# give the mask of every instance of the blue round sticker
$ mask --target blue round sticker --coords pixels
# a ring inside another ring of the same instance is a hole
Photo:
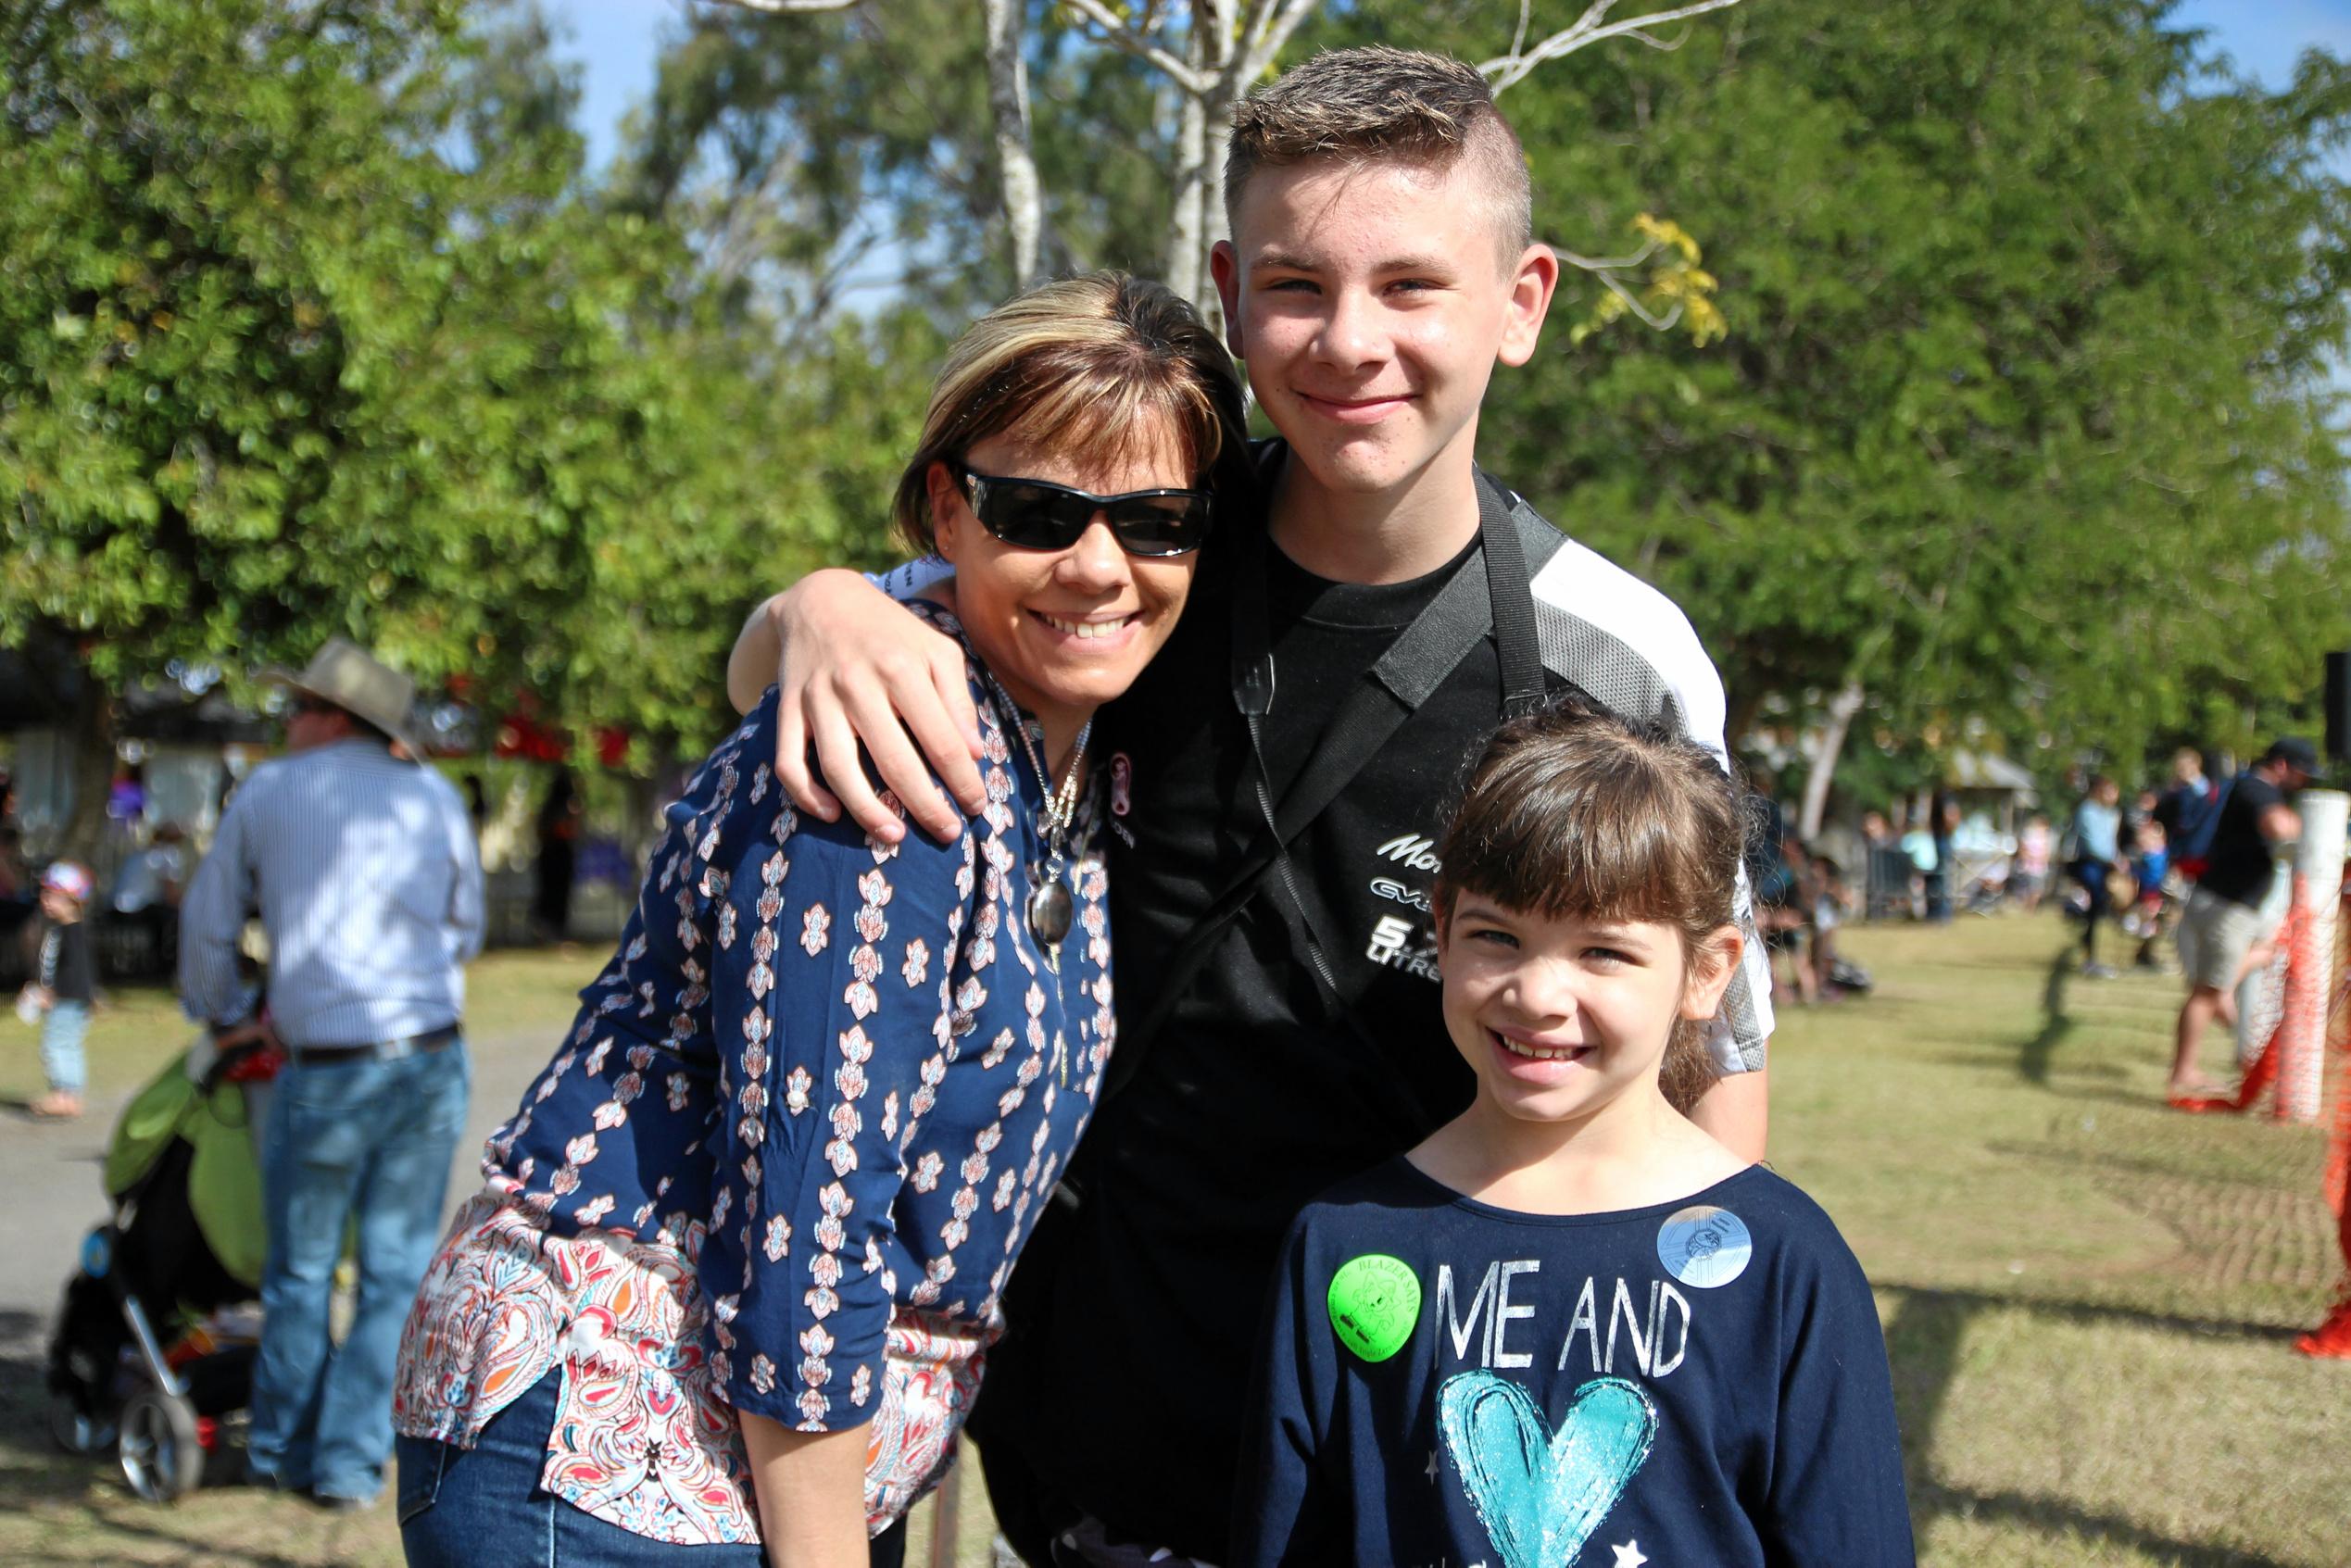
[[[1678,1282],[1696,1287],[1712,1288],[1731,1283],[1743,1273],[1753,1253],[1752,1236],[1742,1221],[1728,1210],[1711,1205],[1691,1205],[1670,1215],[1661,1226],[1656,1246],[1661,1262]]]

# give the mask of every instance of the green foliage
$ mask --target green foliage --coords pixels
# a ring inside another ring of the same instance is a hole
[[[493,709],[522,695],[576,732],[620,723],[642,740],[638,764],[704,745],[723,721],[723,651],[755,597],[820,560],[886,561],[886,504],[945,341],[1008,285],[976,11],[962,0],[905,0],[824,16],[688,11],[621,164],[591,182],[572,121],[577,97],[529,0],[0,0],[0,641],[70,640],[107,687],[183,665],[300,660],[330,632],[365,639],[430,683],[459,675]],[[1854,733],[1922,765],[1957,743],[2133,757],[2181,736],[2244,745],[2298,715],[2321,648],[2351,640],[2339,584],[2351,532],[2326,366],[2345,346],[2351,201],[2322,161],[2351,126],[2351,75],[2315,54],[2283,94],[2209,74],[2143,0],[1756,1],[1695,23],[1670,54],[1621,41],[1544,67],[1504,99],[1535,169],[1540,233],[1590,255],[1649,249],[1607,283],[1573,269],[1538,362],[1496,380],[1480,455],[1579,536],[1662,582],[1686,606],[1731,680],[1735,716],[1802,721],[1850,678],[1870,694]],[[1151,68],[1081,37],[1056,6],[1033,6],[1029,67],[1050,266],[1162,270],[1177,104]],[[1329,5],[1289,52],[1366,38],[1490,56],[1514,17],[1488,0]]]
[[[950,331],[1009,294],[1012,283],[987,95],[982,11],[967,0],[895,0],[839,13],[765,14],[723,5],[696,9],[665,55],[633,156],[618,177],[623,200],[668,215],[701,239],[736,308],[791,335],[859,302],[846,289],[860,276],[924,306]],[[1178,99],[1153,67],[1082,39],[1058,7],[1033,8],[1028,57],[1033,148],[1045,197],[1045,265],[1050,273],[1114,267],[1148,275],[1163,274]]]
[[[107,688],[184,665],[225,665],[233,681],[264,660],[301,661],[330,633],[358,637],[431,684],[453,677],[493,711],[529,695],[558,721],[629,726],[655,751],[705,745],[723,717],[715,671],[755,589],[827,558],[872,558],[880,546],[880,454],[899,452],[921,395],[893,366],[928,364],[928,346],[885,324],[839,333],[811,367],[735,335],[688,239],[660,218],[599,203],[582,191],[572,84],[548,62],[545,27],[529,9],[493,9],[471,35],[455,0],[381,0],[323,7],[276,0],[52,0],[0,11],[7,73],[0,89],[0,638],[66,632]]]
[[[1580,536],[1658,579],[1685,605],[1730,679],[1735,709],[1779,697],[1800,717],[1854,676],[1872,696],[1855,732],[1948,748],[1978,717],[2017,746],[2100,750],[2123,762],[2177,734],[2244,745],[2291,718],[2317,681],[2320,651],[2351,636],[2340,583],[2351,529],[2323,360],[2344,345],[2351,201],[2322,162],[2351,127],[2351,73],[2315,54],[2283,94],[2196,71],[2192,45],[2138,0],[1929,0],[1905,6],[1762,0],[1689,27],[1681,49],[1601,48],[1540,70],[1504,100],[1528,150],[1547,237],[1618,232],[1643,210],[1686,216],[1719,281],[1730,333],[1714,345],[1621,330],[1550,345],[1528,371],[1496,378],[1480,454]],[[1484,6],[1462,5],[1433,37],[1423,7],[1372,4],[1354,27],[1474,51],[1493,21]],[[1595,304],[1595,284],[1570,271],[1555,320],[1572,321]]]

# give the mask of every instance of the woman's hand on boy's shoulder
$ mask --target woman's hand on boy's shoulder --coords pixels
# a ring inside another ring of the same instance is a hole
[[[966,814],[983,810],[987,798],[978,768],[979,727],[961,645],[903,609],[858,573],[830,569],[812,574],[772,599],[753,622],[765,622],[777,640],[777,777],[798,809],[827,822],[837,822],[844,811],[878,840],[899,842],[905,827],[879,792],[890,791],[926,834],[950,843],[962,832]],[[870,778],[860,754],[861,743],[879,779]],[[954,799],[933,784],[933,769]]]

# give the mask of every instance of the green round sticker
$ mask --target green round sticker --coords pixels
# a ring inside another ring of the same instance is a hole
[[[1335,1273],[1328,1291],[1327,1305],[1333,1327],[1340,1340],[1360,1358],[1372,1363],[1391,1358],[1408,1340],[1417,1321],[1422,1294],[1416,1275],[1403,1261],[1386,1254],[1365,1254],[1350,1261]]]

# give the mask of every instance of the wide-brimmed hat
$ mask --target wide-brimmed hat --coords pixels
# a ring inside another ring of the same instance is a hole
[[[414,680],[376,659],[371,654],[342,637],[331,637],[299,673],[278,667],[261,671],[256,678],[267,684],[281,684],[344,709],[386,734],[404,747],[411,759],[421,759],[422,752],[412,735],[410,723],[416,691]]]

